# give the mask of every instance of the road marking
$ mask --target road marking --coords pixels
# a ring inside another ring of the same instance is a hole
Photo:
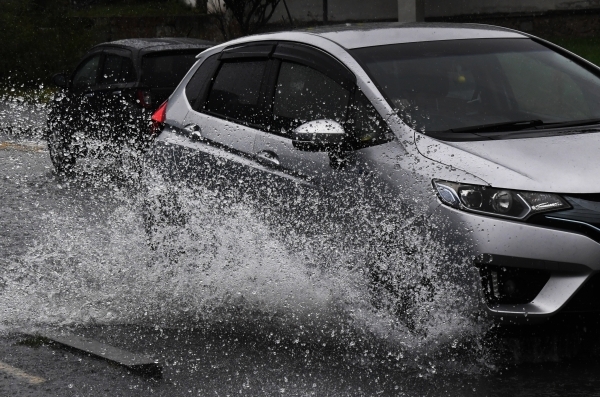
[[[37,335],[55,344],[59,344],[70,349],[74,349],[82,352],[123,366],[135,372],[157,378],[162,377],[163,370],[162,365],[152,358],[143,354],[129,352],[97,341],[73,335],[60,335],[42,334]]]
[[[0,361],[0,371],[26,382],[35,385],[40,384],[47,381],[43,378],[28,374],[20,369],[11,366],[7,364]]]
[[[35,152],[43,152],[47,149],[43,146],[31,143],[32,144],[20,144],[9,142],[1,142],[0,145],[0,150],[8,150],[8,149],[24,151]]]

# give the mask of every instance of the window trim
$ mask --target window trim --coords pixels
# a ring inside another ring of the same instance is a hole
[[[273,53],[271,58],[276,58],[282,60],[300,64],[318,71],[335,81],[343,87],[351,91],[353,87],[357,85],[357,80],[355,75],[342,63],[337,59],[324,51],[312,46],[303,43],[289,42],[280,42]],[[320,58],[318,63],[316,58]]]
[[[240,45],[236,45],[225,48],[219,55],[219,60],[224,60],[248,58],[270,58],[274,51],[278,43],[274,41],[266,41],[262,42],[257,42],[247,43]]]

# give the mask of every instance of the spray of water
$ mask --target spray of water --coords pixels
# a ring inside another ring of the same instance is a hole
[[[399,211],[394,217],[373,219],[373,207],[352,208],[354,225],[349,226],[336,217],[316,217],[324,220],[316,229],[305,215],[267,205],[245,191],[223,191],[166,180],[151,169],[142,170],[136,153],[122,156],[117,163],[83,163],[68,180],[57,179],[69,191],[94,190],[72,206],[81,206],[78,212],[69,207],[58,208],[41,216],[39,237],[25,255],[8,258],[0,285],[0,327],[5,330],[53,326],[108,324],[131,324],[170,327],[252,324],[256,329],[266,324],[277,329],[281,337],[291,342],[310,337],[352,347],[358,341],[385,345],[397,357],[444,354],[466,341],[478,339],[485,327],[477,312],[477,297],[469,271],[459,247],[450,250],[444,239],[418,210]],[[325,207],[316,202],[302,202],[302,208],[318,213]],[[481,354],[476,342],[468,346]]]
[[[293,247],[277,238],[271,227],[259,221],[252,207],[239,203],[224,205],[209,190],[180,188],[175,189],[164,183],[157,183],[142,196],[117,194],[119,203],[105,219],[105,212],[55,212],[44,215],[42,238],[23,256],[13,259],[7,269],[0,298],[0,317],[4,328],[128,323],[174,327],[196,324],[267,322],[280,326],[290,339],[305,333],[336,335],[347,333],[380,340],[402,349],[428,349],[468,337],[477,332],[472,315],[473,302],[459,292],[464,288],[457,283],[456,270],[464,264],[447,265],[450,257],[424,230],[406,229],[404,241],[392,252],[382,256],[376,269],[370,271],[356,261],[367,263],[370,255],[338,251],[330,245],[314,243],[320,236],[297,239]],[[153,210],[162,211],[165,201],[178,207],[181,219],[163,223],[151,233],[145,225],[143,212],[154,199],[158,205]],[[98,200],[95,204],[100,208],[107,205]]]

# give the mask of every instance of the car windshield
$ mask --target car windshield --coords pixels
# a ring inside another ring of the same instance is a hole
[[[595,71],[531,39],[474,39],[400,44],[363,48],[351,51],[353,55],[363,66],[389,102],[407,124],[425,133],[446,132],[475,132],[508,131],[566,125],[571,126],[600,118],[600,79]]]
[[[151,88],[159,88],[176,87],[187,72],[195,62],[195,56],[202,50],[196,50],[192,52],[182,53],[166,53],[150,54],[143,57],[142,64],[142,84]]]

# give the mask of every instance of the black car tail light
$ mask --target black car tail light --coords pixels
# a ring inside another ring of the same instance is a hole
[[[152,96],[150,91],[146,90],[137,90],[136,93],[136,97],[137,101],[142,107],[147,108],[151,108],[152,106]]]
[[[537,269],[505,267],[501,266],[480,265],[479,269],[482,281],[483,290],[488,304],[524,304],[532,302],[550,278],[550,272],[545,270]]]
[[[167,101],[160,105],[156,111],[152,114],[151,119],[151,135],[158,134],[162,128],[166,120]]]

